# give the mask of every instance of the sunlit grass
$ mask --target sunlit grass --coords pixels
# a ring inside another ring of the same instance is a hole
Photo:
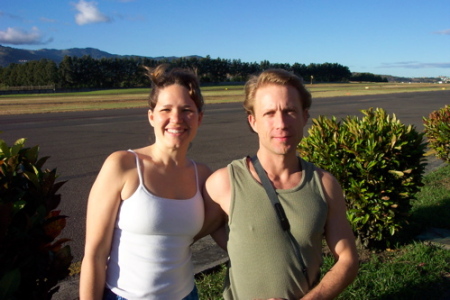
[[[0,95],[0,115],[11,114],[21,114],[59,112],[72,111],[112,109],[142,107],[147,107],[147,101],[150,89],[148,88],[137,88],[133,89],[123,89],[101,90],[85,92],[69,93],[29,94]],[[421,84],[417,83],[411,84],[387,83],[350,83],[346,84],[308,84],[306,85],[314,98],[380,94],[393,93],[435,91],[446,89],[449,85],[429,84]],[[244,89],[243,85],[220,85],[216,86],[205,86],[201,88],[204,99],[207,104],[231,102],[242,102],[244,99]]]
[[[449,288],[446,276],[448,276],[450,271],[450,251],[431,244],[413,242],[413,243],[395,250],[372,256],[369,261],[361,264],[358,277],[337,299],[353,299],[357,300],[388,299],[439,299],[445,290]],[[332,263],[331,259],[327,258],[325,269],[330,267]]]
[[[222,293],[223,285],[226,273],[226,269],[225,265],[220,265],[213,269],[209,272],[197,275],[196,278],[196,284],[199,291],[199,299],[206,299],[210,300],[215,299],[222,299]]]

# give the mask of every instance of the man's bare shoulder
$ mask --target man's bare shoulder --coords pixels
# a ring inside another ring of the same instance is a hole
[[[317,167],[315,167],[321,181],[324,186],[328,187],[331,185],[340,185],[337,179],[329,172],[316,166]]]
[[[316,170],[319,176],[321,184],[328,204],[333,204],[337,202],[341,202],[344,203],[343,191],[341,186],[338,180],[329,172],[320,168],[316,167]]]
[[[208,179],[205,184],[205,193],[211,200],[220,205],[225,212],[228,213],[228,209],[231,197],[231,188],[230,179],[228,173],[227,167],[216,170]]]
[[[206,184],[207,186],[217,188],[221,185],[227,182],[229,182],[229,178],[228,171],[227,167],[224,167],[213,172],[209,177]]]

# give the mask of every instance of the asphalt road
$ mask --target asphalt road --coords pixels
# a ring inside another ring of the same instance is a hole
[[[61,180],[69,180],[61,189],[62,199],[60,210],[69,217],[67,226],[62,235],[72,239],[71,246],[75,262],[81,260],[83,252],[85,224],[86,202],[90,188],[105,158],[113,151],[140,147],[150,144],[153,138],[152,131],[147,120],[147,108],[46,114],[14,115],[0,116],[0,137],[10,145],[18,138],[27,138],[27,146],[40,145],[41,156],[51,156],[46,165],[47,168],[57,168]],[[232,160],[255,152],[257,148],[257,140],[255,135],[251,133],[247,125],[245,113],[239,103],[207,105],[204,118],[196,139],[188,153],[191,158],[206,163],[214,170],[224,166]],[[382,107],[390,114],[394,114],[405,124],[414,124],[419,131],[423,130],[422,117],[427,117],[429,113],[450,104],[450,90],[432,92],[410,93],[313,99],[313,104],[310,114],[313,119],[320,115],[335,116],[339,119],[349,115],[363,116],[359,110],[374,107]]]

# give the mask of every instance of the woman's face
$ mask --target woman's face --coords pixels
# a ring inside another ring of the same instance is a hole
[[[153,111],[149,110],[149,118],[150,124],[154,127],[156,143],[161,143],[167,147],[172,149],[176,149],[189,146],[190,142],[195,138],[197,131],[202,119],[203,114],[199,112],[194,102],[190,97],[187,89],[181,85],[173,84],[162,89],[159,92],[157,103]]]

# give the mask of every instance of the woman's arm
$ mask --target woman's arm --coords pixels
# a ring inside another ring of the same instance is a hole
[[[113,232],[117,214],[121,199],[121,192],[125,182],[124,175],[130,160],[128,157],[132,153],[120,152],[115,152],[106,159],[91,189],[88,201],[87,212],[86,234],[85,251],[81,269],[80,286],[80,299],[84,300],[97,299],[101,299],[105,285],[105,275],[106,263],[109,255]]]

